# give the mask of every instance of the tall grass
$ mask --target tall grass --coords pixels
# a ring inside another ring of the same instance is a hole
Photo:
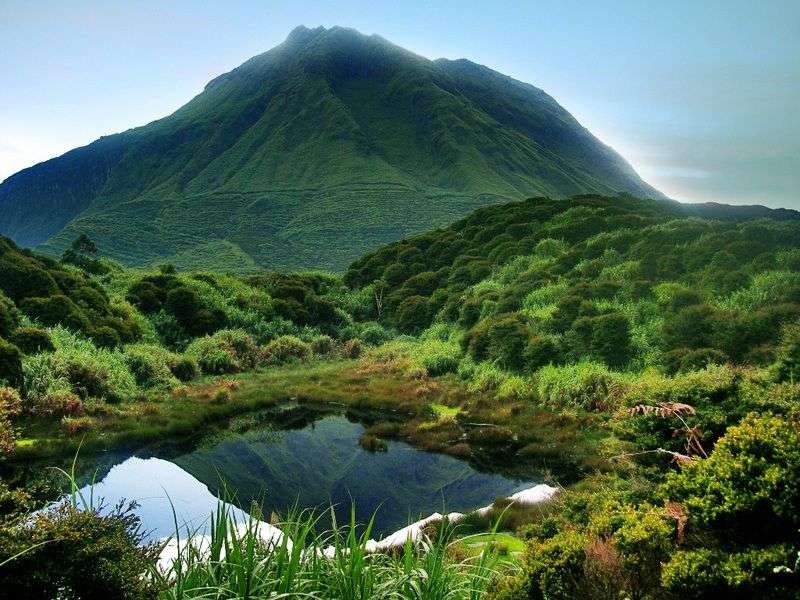
[[[193,536],[178,544],[177,556],[168,567],[152,571],[162,591],[160,599],[216,598],[302,598],[348,600],[389,599],[472,600],[481,597],[495,573],[499,562],[494,548],[488,544],[480,555],[466,559],[457,559],[452,549],[455,543],[453,527],[443,522],[436,533],[418,544],[408,540],[404,546],[387,552],[371,552],[372,519],[364,525],[358,525],[353,509],[348,524],[339,527],[334,520],[332,530],[317,533],[318,518],[311,511],[293,511],[278,527],[284,535],[278,538],[263,534],[267,525],[251,517],[244,523],[238,522],[225,503],[220,502],[206,536]]]

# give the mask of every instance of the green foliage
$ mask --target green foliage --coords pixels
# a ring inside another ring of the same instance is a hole
[[[279,364],[295,360],[304,360],[310,356],[311,352],[311,347],[307,344],[298,338],[293,336],[282,336],[266,345],[263,350],[265,358],[268,362]]]
[[[13,387],[19,387],[23,381],[22,360],[22,354],[17,346],[5,340],[0,339],[0,381]]]
[[[623,197],[582,196],[563,201],[536,199],[481,209],[448,227],[391,244],[354,262],[344,279],[351,285],[366,287],[383,274],[384,307],[380,320],[414,334],[435,322],[454,323],[466,330],[465,347],[473,361],[495,360],[506,369],[534,371],[551,362],[601,361],[618,371],[653,366],[676,372],[722,362],[762,365],[771,363],[776,349],[776,330],[800,318],[800,286],[795,272],[778,265],[794,264],[787,257],[800,238],[795,221],[716,221],[687,216],[704,212],[689,207]],[[512,327],[505,350],[492,342],[492,327]],[[534,338],[528,362],[521,359],[522,337]],[[492,254],[496,248],[511,244],[513,251]],[[526,231],[522,238],[506,233]]]
[[[20,413],[22,408],[22,402],[18,393],[15,389],[8,387],[0,387],[0,456],[11,453],[15,448],[15,440],[17,432],[11,420]]]
[[[722,535],[735,531],[751,536],[781,535],[800,526],[800,430],[796,421],[773,417],[758,417],[751,415],[739,425],[732,427],[718,442],[710,458],[687,465],[677,474],[670,477],[665,491],[669,496],[684,503],[693,522],[717,530]]]
[[[0,337],[10,337],[12,332],[19,326],[20,320],[20,315],[13,302],[1,293],[0,294]]]
[[[777,360],[775,366],[775,373],[778,381],[796,381],[800,382],[800,324],[792,324],[784,329],[777,352]]]
[[[18,527],[12,525],[0,529],[0,578],[3,582],[0,597],[40,599],[61,597],[86,599],[117,598],[121,600],[146,600],[154,597],[156,588],[146,575],[157,554],[156,545],[143,545],[144,536],[137,517],[128,509],[121,508],[102,515],[94,510],[81,510],[65,504],[55,509],[40,512],[28,522]]]
[[[33,354],[41,352],[50,352],[55,349],[47,331],[37,327],[21,327],[14,331],[10,339],[24,354]]]

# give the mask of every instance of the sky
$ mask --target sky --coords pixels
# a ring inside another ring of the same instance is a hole
[[[676,200],[800,207],[800,1],[676,0],[600,1],[402,0],[273,2],[268,0],[190,1],[98,1],[0,0],[0,178],[106,135],[146,123],[169,114],[202,90],[207,81],[281,42],[295,26],[341,25],[376,34],[428,58],[467,58],[544,89],[600,139],[620,152],[645,180]]]

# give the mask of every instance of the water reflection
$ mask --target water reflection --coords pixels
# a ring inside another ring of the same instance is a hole
[[[211,445],[167,460],[130,457],[115,465],[95,487],[94,496],[103,498],[105,506],[114,506],[120,499],[135,500],[144,526],[154,540],[174,533],[173,506],[180,524],[202,530],[223,494],[239,507],[249,508],[255,501],[268,521],[272,511],[283,515],[293,505],[304,507],[325,507],[334,504],[339,522],[348,520],[351,502],[355,502],[358,521],[366,521],[375,511],[375,534],[380,537],[434,511],[463,511],[487,504],[498,496],[509,495],[536,483],[476,471],[466,463],[450,456],[421,451],[401,442],[389,442],[387,452],[373,454],[362,449],[357,442],[364,426],[333,414],[297,430],[282,431],[266,428],[228,437]],[[238,518],[246,517],[241,508],[233,508]]]

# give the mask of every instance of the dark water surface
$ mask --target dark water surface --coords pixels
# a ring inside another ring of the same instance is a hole
[[[109,507],[121,500],[135,500],[139,505],[136,510],[151,538],[156,539],[174,534],[172,504],[181,525],[202,531],[222,496],[230,501],[237,516],[242,519],[253,502],[259,505],[266,521],[273,512],[283,516],[290,507],[327,507],[334,504],[338,522],[349,522],[351,503],[355,504],[357,521],[364,522],[376,511],[374,537],[381,537],[433,512],[465,511],[491,503],[497,496],[505,496],[539,483],[508,478],[498,474],[478,472],[465,462],[450,456],[418,450],[403,442],[388,441],[388,452],[371,453],[358,446],[358,439],[365,427],[340,415],[327,415],[298,429],[290,430],[263,427],[240,434],[231,434],[192,451],[165,459],[155,458],[122,457],[94,487],[91,493]],[[88,485],[83,491],[86,496],[91,489]]]

